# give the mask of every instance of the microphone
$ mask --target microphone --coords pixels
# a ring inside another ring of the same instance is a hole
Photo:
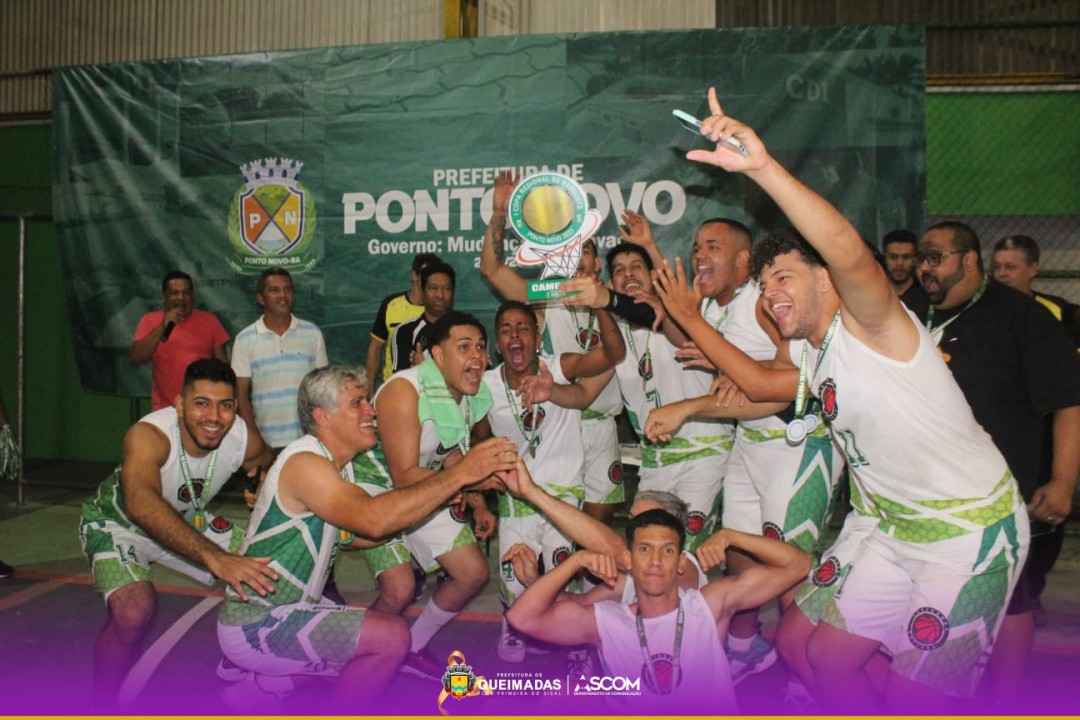
[[[161,338],[162,343],[166,342],[169,338],[169,337],[175,326],[175,322],[170,320],[166,325]]]

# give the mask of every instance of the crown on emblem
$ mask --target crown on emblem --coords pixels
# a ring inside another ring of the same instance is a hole
[[[249,190],[265,185],[285,185],[289,187],[295,187],[304,163],[285,158],[267,158],[263,160],[256,160],[240,166]]]

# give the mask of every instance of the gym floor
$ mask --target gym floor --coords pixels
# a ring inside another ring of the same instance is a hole
[[[29,462],[22,506],[17,505],[14,484],[0,484],[0,559],[17,568],[14,576],[0,581],[0,710],[5,714],[94,714],[92,686],[93,645],[107,613],[93,586],[76,536],[80,506],[113,467],[99,463]],[[216,616],[222,593],[220,587],[206,588],[168,570],[156,568],[153,577],[159,591],[158,613],[141,657],[125,685],[126,712],[137,714],[217,715],[226,712],[218,694],[224,685],[213,672],[220,656],[216,635]],[[631,697],[621,706],[608,699],[580,696],[574,692],[576,678],[567,678],[565,651],[530,654],[522,664],[506,665],[495,654],[501,616],[497,587],[497,546],[493,541],[489,558],[492,580],[468,610],[435,637],[430,647],[438,658],[459,650],[476,673],[490,680],[527,677],[560,683],[558,692],[510,697],[506,693],[446,700],[443,707],[452,715],[563,714],[634,714]],[[1049,622],[1038,630],[1026,681],[1031,705],[1019,710],[1026,714],[1080,714],[1080,695],[1073,690],[1080,673],[1080,538],[1070,533],[1043,598]],[[758,715],[797,714],[783,699],[788,672],[779,663],[736,688],[742,713]],[[385,692],[381,713],[437,716],[439,683],[399,673]],[[375,582],[359,556],[339,555],[337,583],[351,605],[368,605],[376,596]],[[303,690],[286,699],[287,712],[307,715],[320,713],[319,690]],[[215,511],[243,524],[247,513],[237,493],[226,490],[212,505]],[[431,576],[424,596],[407,612],[407,620],[417,617],[435,583]],[[761,613],[767,635],[776,624],[776,610],[770,607]],[[370,714],[370,709],[357,708],[357,714]]]

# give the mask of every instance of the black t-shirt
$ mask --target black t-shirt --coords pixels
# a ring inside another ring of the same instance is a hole
[[[410,321],[402,323],[393,330],[391,337],[392,373],[411,367],[411,355],[417,342],[421,342],[421,338],[432,326],[426,319],[425,315],[421,314],[420,316]],[[423,340],[425,350],[427,347],[425,336]]]
[[[982,297],[973,305],[964,310],[966,303],[948,311],[935,311],[934,324],[939,326],[960,313],[944,330],[939,348],[979,422],[992,437],[1018,481],[1025,500],[1029,500],[1036,489],[1050,478],[1050,464],[1040,461],[1046,427],[1044,416],[1063,408],[1080,405],[1080,361],[1068,331],[1031,297],[992,280]],[[933,418],[912,418],[917,422],[933,423]]]
[[[1049,311],[1058,320],[1063,323],[1071,335],[1078,348],[1080,348],[1080,307],[1060,297],[1035,291],[1034,296],[1037,301]]]

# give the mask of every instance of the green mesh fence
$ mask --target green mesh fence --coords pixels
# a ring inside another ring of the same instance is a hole
[[[1034,238],[1041,248],[1040,269],[1034,288],[1080,304],[1080,104],[1080,89],[1076,86],[1012,85],[988,87],[940,87],[927,89],[927,224],[948,219],[963,220],[974,228],[982,241],[984,266],[991,270],[993,245],[1006,235],[1021,234]]]

